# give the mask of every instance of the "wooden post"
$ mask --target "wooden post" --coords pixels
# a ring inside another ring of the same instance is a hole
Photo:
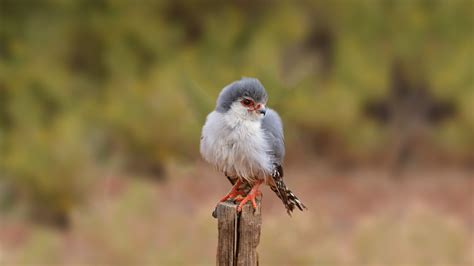
[[[237,205],[230,202],[223,202],[217,205],[216,211],[218,222],[218,244],[216,261],[218,266],[254,266],[258,265],[258,255],[256,249],[259,243],[261,228],[261,211],[260,201],[257,201],[257,210],[254,211],[252,204],[246,204],[243,208],[241,213],[237,214]]]

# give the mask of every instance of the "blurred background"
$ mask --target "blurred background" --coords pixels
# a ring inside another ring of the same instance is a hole
[[[194,0],[159,1],[89,0],[0,0],[0,265],[214,265],[217,238],[216,222],[210,215],[217,201],[231,187],[227,180],[199,158],[200,130],[220,90],[229,83],[244,76],[258,77],[270,95],[268,105],[281,114],[285,127],[287,154],[285,165],[287,183],[308,206],[309,211],[288,217],[283,206],[270,190],[264,188],[262,237],[259,249],[261,265],[474,265],[474,0],[358,0],[310,1],[242,0],[238,1]]]

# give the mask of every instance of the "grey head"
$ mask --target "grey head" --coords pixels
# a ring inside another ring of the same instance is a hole
[[[248,99],[252,101],[256,104],[260,104],[264,105],[266,103],[268,96],[263,86],[259,80],[254,78],[243,78],[233,82],[225,87],[221,92],[217,100],[216,107],[216,112],[224,113],[228,111],[231,107],[234,102],[245,99]]]

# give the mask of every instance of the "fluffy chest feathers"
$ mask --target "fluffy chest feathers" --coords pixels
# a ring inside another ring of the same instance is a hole
[[[247,120],[234,115],[212,112],[208,117],[206,123],[203,128],[201,143],[201,153],[206,160],[217,167],[220,171],[225,172],[230,176],[235,176],[243,178],[249,181],[257,179],[264,179],[267,174],[271,171],[271,162],[268,153],[269,147],[264,132],[261,127],[261,120]]]

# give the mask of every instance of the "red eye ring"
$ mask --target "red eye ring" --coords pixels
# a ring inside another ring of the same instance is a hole
[[[248,99],[244,99],[240,102],[245,106],[249,106],[254,105],[254,102],[252,100]]]

